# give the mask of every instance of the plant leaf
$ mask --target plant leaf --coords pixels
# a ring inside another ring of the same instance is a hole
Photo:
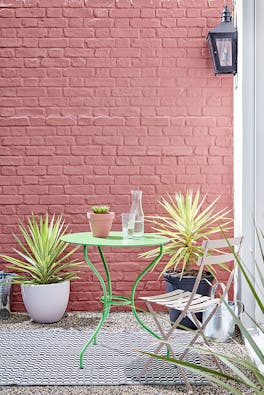
[[[67,252],[68,244],[61,240],[67,229],[61,215],[56,218],[54,214],[49,221],[48,213],[44,217],[40,216],[38,221],[33,213],[27,220],[27,226],[19,220],[19,228],[22,238],[15,235],[14,236],[19,248],[12,249],[20,259],[6,255],[1,255],[4,260],[11,264],[7,267],[19,273],[11,282],[18,283],[46,284],[63,281],[67,279],[72,279],[77,278],[77,271],[72,271],[73,267],[77,269],[81,263],[71,259],[71,256],[76,252],[79,247],[75,247]]]

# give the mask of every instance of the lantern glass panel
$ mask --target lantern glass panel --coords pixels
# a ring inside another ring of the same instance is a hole
[[[230,38],[216,38],[216,45],[218,53],[220,65],[221,66],[223,67],[232,66],[232,39]]]

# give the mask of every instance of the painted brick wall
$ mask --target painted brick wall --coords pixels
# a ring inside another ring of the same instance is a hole
[[[1,205],[0,238],[1,252],[9,252],[13,244],[12,232],[17,232],[17,219],[32,213],[63,213],[73,231],[88,231],[86,212],[92,204],[109,204],[117,214],[128,210],[130,203],[130,189],[142,188],[145,215],[159,211],[157,200],[166,192],[184,191],[188,186],[208,193],[208,202],[222,193],[221,206],[232,206],[232,76],[214,76],[205,41],[208,29],[218,23],[223,4],[222,0],[84,0],[0,0],[0,112],[1,156],[0,201]],[[128,295],[133,281],[146,262],[139,261],[136,251],[107,250],[106,256],[111,266],[114,291]],[[87,268],[83,268],[79,281],[73,283],[69,308],[75,310],[95,310],[100,308],[99,286]],[[140,292],[158,291],[164,287],[156,269],[139,287]],[[16,310],[23,310],[19,289],[15,287],[12,307]],[[99,265],[98,255],[93,250],[90,257]],[[113,229],[120,229],[120,218],[118,214]]]

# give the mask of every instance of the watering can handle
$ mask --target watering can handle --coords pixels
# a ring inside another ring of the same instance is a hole
[[[215,297],[215,293],[218,286],[221,286],[223,292],[225,292],[226,287],[224,283],[220,282],[216,282],[212,287],[211,292],[211,299],[214,299]],[[242,301],[238,300],[234,300],[232,303],[239,305],[240,309],[238,313],[238,317],[239,316],[244,312],[245,308],[245,307]],[[227,304],[228,302],[228,296],[226,293],[225,300]]]
[[[239,305],[240,309],[238,313],[237,312],[239,318],[244,311],[245,311],[245,307],[243,302],[239,300],[235,300],[234,302],[238,305]]]
[[[225,284],[221,282],[217,282],[212,286],[211,293],[211,299],[214,299],[215,297],[215,293],[218,286],[221,286],[223,293],[225,292],[226,288]],[[228,302],[228,295],[226,295],[225,298],[226,302]]]

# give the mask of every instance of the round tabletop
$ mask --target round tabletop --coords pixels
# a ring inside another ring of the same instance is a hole
[[[82,232],[80,233],[75,233],[64,235],[61,239],[66,242],[69,243],[81,245],[96,246],[121,247],[135,247],[152,246],[163,245],[169,242],[169,238],[153,233],[145,233],[142,238],[134,239],[123,239],[122,232],[111,232],[107,238],[103,238],[93,237],[91,232]]]

